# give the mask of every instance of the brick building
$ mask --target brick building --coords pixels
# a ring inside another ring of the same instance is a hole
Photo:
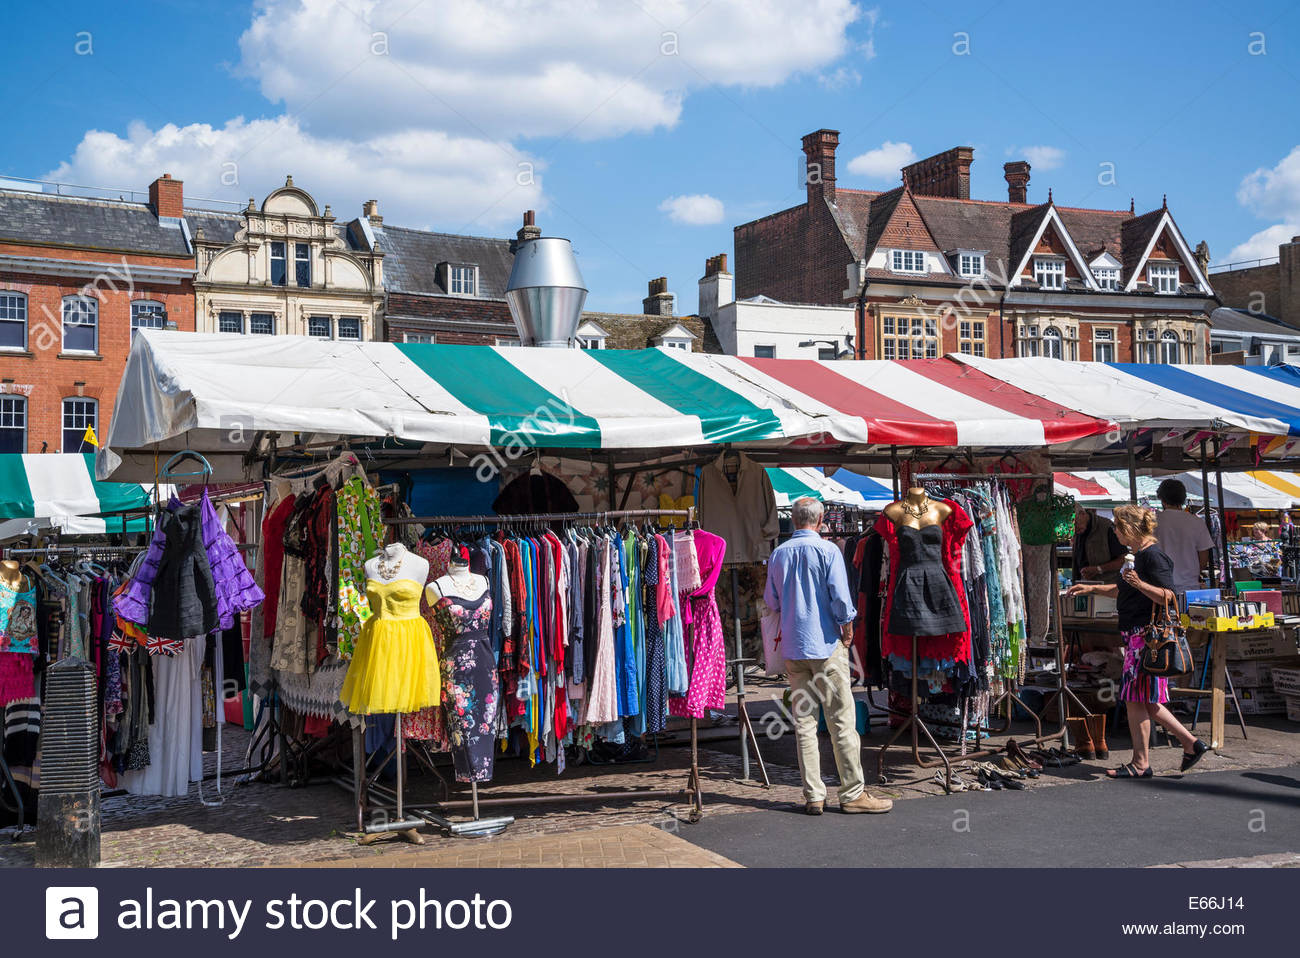
[[[1049,189],[1046,203],[1029,203],[1030,164],[1021,160],[1005,164],[1006,200],[972,200],[969,188],[973,149],[959,146],[904,167],[899,186],[885,192],[838,188],[835,169],[838,132],[822,129],[803,137],[807,174],[805,203],[734,228],[736,301],[771,305],[854,306],[854,338],[863,358],[923,358],[954,352],[992,356],[1051,356],[1064,359],[1152,362],[1205,362],[1208,354],[1209,313],[1217,304],[1205,274],[1206,264],[1187,244],[1166,205],[1146,213],[1057,206]],[[764,355],[813,356],[830,347],[808,340],[808,329],[765,331]],[[723,341],[747,342],[747,329],[727,330],[717,329]],[[721,301],[701,310],[720,311]]]
[[[1225,306],[1243,310],[1291,330],[1300,329],[1300,236],[1295,236],[1290,242],[1279,245],[1277,260],[1250,265],[1229,264],[1225,267],[1212,269],[1211,274],[1214,289]]]
[[[81,441],[87,427],[104,436],[135,331],[140,328],[194,329],[194,254],[185,230],[182,183],[164,174],[149,187],[148,202],[97,199],[0,189],[0,453],[92,451]]]

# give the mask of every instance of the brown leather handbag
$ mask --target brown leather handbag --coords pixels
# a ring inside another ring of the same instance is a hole
[[[1190,648],[1185,630],[1167,602],[1158,618],[1157,609],[1153,608],[1152,621],[1144,630],[1145,645],[1140,653],[1138,663],[1140,671],[1156,677],[1169,678],[1191,672],[1194,666]]]

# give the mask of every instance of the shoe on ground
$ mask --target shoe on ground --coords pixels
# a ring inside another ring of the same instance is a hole
[[[861,795],[850,801],[841,803],[841,809],[844,813],[855,814],[865,813],[872,814],[878,814],[885,813],[891,810],[893,806],[893,800],[877,798],[864,791]]]
[[[824,802],[820,801],[810,801],[805,804],[805,814],[812,816],[819,816],[823,814],[824,810]]]

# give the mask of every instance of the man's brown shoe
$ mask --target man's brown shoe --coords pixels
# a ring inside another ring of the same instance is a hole
[[[824,810],[824,802],[818,801],[811,801],[806,803],[805,809],[806,814],[812,816],[819,816],[823,814]]]
[[[845,813],[855,814],[860,813],[880,814],[890,811],[893,806],[893,800],[877,798],[864,791],[861,795],[850,801],[841,803],[841,810]]]

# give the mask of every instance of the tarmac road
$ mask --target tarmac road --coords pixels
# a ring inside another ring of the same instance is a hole
[[[893,811],[884,815],[845,815],[829,805],[823,817],[807,817],[801,807],[712,816],[677,831],[679,837],[748,867],[1132,867],[1229,859],[1300,851],[1300,764],[1272,769],[1193,773],[1186,776],[1166,775],[1147,781],[1092,781],[1023,791],[978,792],[896,802]]]

